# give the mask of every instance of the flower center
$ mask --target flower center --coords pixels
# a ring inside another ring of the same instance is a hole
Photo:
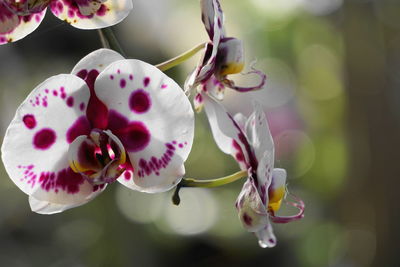
[[[101,184],[114,182],[125,170],[125,168],[121,166],[126,162],[126,155],[125,150],[120,140],[109,130],[105,130],[93,129],[89,136],[83,135],[77,137],[70,145],[68,152],[68,158],[71,169],[75,172],[83,175],[91,184]]]

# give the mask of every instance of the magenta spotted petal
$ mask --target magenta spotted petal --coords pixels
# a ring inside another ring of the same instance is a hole
[[[0,45],[3,44],[13,42],[23,38],[27,35],[34,31],[39,25],[43,19],[45,14],[46,10],[36,13],[24,16],[18,15],[10,10],[3,2],[0,2]]]
[[[73,26],[80,29],[96,29],[108,27],[116,24],[122,21],[129,14],[133,7],[132,0],[53,0],[50,4],[50,8],[53,14],[62,20],[67,22]]]
[[[185,173],[183,163],[188,156],[193,142],[194,127],[193,112],[189,102],[182,90],[175,82],[153,66],[137,60],[122,60],[112,64],[100,74],[95,83],[96,96],[108,107],[109,128],[122,142],[126,150],[133,169],[127,169],[126,173],[118,181],[131,188],[146,192],[156,192],[165,191],[176,185]]]
[[[6,133],[1,150],[3,162],[10,177],[16,185],[38,203],[50,202],[55,204],[58,208],[58,212],[73,206],[80,205],[93,198],[97,190],[94,186],[89,183],[80,175],[71,170],[67,157],[67,153],[71,140],[82,134],[87,134],[89,129],[85,119],[85,110],[79,107],[82,102],[85,106],[89,99],[89,91],[84,81],[73,75],[62,74],[50,78],[35,88],[19,108]],[[41,212],[35,209],[39,206],[33,205],[34,211]],[[47,212],[42,206],[42,214]]]

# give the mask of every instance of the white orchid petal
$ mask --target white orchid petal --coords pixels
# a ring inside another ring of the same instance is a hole
[[[194,115],[189,101],[181,88],[171,79],[155,67],[139,60],[122,60],[113,63],[98,76],[95,85],[96,95],[109,109],[108,128],[120,139],[124,146],[133,168],[119,178],[120,182],[133,189],[148,192],[159,192],[168,190],[177,184],[184,174],[183,164],[188,156],[192,145],[194,132]],[[125,179],[133,173],[133,179]]]
[[[95,70],[99,73],[102,71],[112,63],[116,61],[124,59],[124,57],[118,53],[110,49],[103,48],[96,50],[87,55],[83,58],[76,64],[71,72],[73,74],[84,79],[85,74],[89,73],[90,71]]]
[[[270,223],[268,223],[264,228],[256,232],[255,233],[256,237],[258,238],[260,247],[265,248],[271,248],[275,246],[277,242],[275,235],[274,235],[272,227]]]
[[[0,45],[3,44],[19,40],[23,38],[35,30],[39,25],[43,19],[46,11],[46,9],[40,12],[25,16],[20,16],[11,12],[5,5],[4,3],[0,3]]]
[[[253,106],[254,104],[254,111],[251,116],[250,116],[246,125],[246,132],[252,144],[256,158],[260,160],[264,155],[265,151],[268,151],[274,157],[274,145],[271,133],[269,128],[267,119],[262,107],[258,102],[254,101]]]
[[[249,144],[243,132],[238,125],[234,120],[226,111],[222,105],[207,95],[203,93],[204,102],[204,106],[206,113],[212,132],[215,141],[217,145],[223,152],[227,154],[232,154],[239,162],[239,159],[235,156],[238,151],[237,146],[241,147],[239,149],[243,154],[243,159],[248,165],[250,162],[250,149]],[[242,164],[238,163],[242,166]]]
[[[42,201],[37,199],[32,196],[29,196],[29,203],[32,211],[37,213],[40,214],[47,214],[47,215],[59,213],[69,209],[83,205],[87,203],[93,199],[106,189],[106,185],[105,185],[100,187],[102,187],[101,189],[98,185],[98,190],[87,196],[86,199],[81,199],[81,202],[76,202],[72,204],[61,204],[53,203],[46,201]]]
[[[255,232],[260,230],[264,228],[267,223],[269,223],[269,220],[266,208],[261,199],[255,186],[253,178],[250,178],[245,182],[236,202],[236,207],[238,210],[238,214],[244,228],[251,232]]]
[[[79,174],[74,173],[69,166],[67,155],[69,144],[79,135],[88,134],[90,130],[89,125],[85,117],[85,110],[89,97],[89,91],[84,81],[73,75],[61,74],[50,78],[35,88],[18,109],[15,116],[7,130],[1,150],[4,164],[7,172],[12,180],[22,191],[38,200],[58,204],[74,205],[80,203],[95,191],[94,187],[90,184]]]
[[[95,13],[91,15],[83,15],[81,12],[87,13],[94,10],[93,3],[87,8],[79,7],[76,3],[72,5],[70,0],[56,0],[50,3],[51,10],[55,16],[62,20],[67,22],[73,26],[80,29],[96,29],[108,27],[116,24],[122,21],[129,14],[133,7],[132,0],[108,0],[102,3]],[[90,1],[93,2],[97,1]]]

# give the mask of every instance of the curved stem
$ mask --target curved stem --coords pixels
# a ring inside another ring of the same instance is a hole
[[[180,64],[190,58],[194,55],[199,51],[204,48],[206,43],[202,43],[185,52],[171,59],[156,65],[154,65],[162,71],[165,71]]]
[[[111,27],[107,27],[109,28],[103,28],[98,30],[103,47],[108,48],[110,48],[116,51],[126,58],[126,55],[116,37]]]
[[[248,175],[247,171],[240,171],[231,175],[220,178],[215,179],[203,180],[199,180],[192,178],[183,178],[181,182],[177,185],[176,189],[172,198],[172,202],[176,205],[179,205],[180,201],[179,192],[182,187],[196,187],[209,188],[222,186],[236,181],[240,179],[248,176]]]

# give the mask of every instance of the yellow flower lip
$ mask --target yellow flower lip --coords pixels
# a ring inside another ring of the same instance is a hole
[[[269,197],[268,209],[273,211],[274,212],[278,211],[279,210],[283,199],[285,194],[285,186],[282,186],[270,192]]]
[[[243,70],[244,66],[244,63],[242,62],[231,62],[226,64],[225,63],[222,67],[221,65],[221,70],[219,74],[222,76],[225,76],[231,74],[235,74],[239,73]]]

